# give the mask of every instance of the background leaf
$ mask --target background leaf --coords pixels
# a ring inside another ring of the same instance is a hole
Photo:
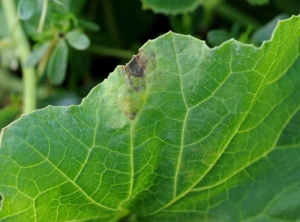
[[[183,1],[179,0],[166,0],[162,1],[158,0],[142,0],[144,10],[145,9],[151,9],[155,12],[158,13],[171,14],[173,15],[181,13],[185,13],[189,12],[193,10],[198,6],[203,3],[203,0],[187,0]]]
[[[208,48],[205,43],[190,36],[168,33],[155,40],[150,41],[141,48],[140,53],[124,66],[116,68],[104,82],[95,87],[79,106],[61,107],[49,107],[24,116],[3,131],[0,150],[0,190],[3,208],[0,215],[1,220],[66,221],[70,220],[93,221],[118,221],[127,216],[136,221],[226,221],[257,220],[270,221],[274,218],[281,220],[298,219],[299,197],[299,139],[289,140],[293,133],[299,132],[300,89],[299,56],[300,16],[280,23],[271,41],[265,43],[259,48],[232,40],[212,49]]]
[[[27,20],[31,18],[37,8],[37,0],[19,0],[18,7],[18,13],[19,17],[23,20]]]
[[[38,63],[45,55],[49,49],[51,45],[51,43],[50,42],[46,42],[36,47],[31,53],[26,61],[25,65],[29,67],[32,67],[38,64]]]
[[[68,47],[65,41],[63,40],[59,40],[59,41],[53,50],[49,59],[48,65],[47,68],[47,75],[50,81],[54,84],[60,84],[64,81],[66,73],[67,63],[68,51]]]
[[[232,37],[229,32],[225,30],[220,29],[218,30],[212,30],[208,32],[207,37],[207,42],[212,46],[216,46],[220,45],[224,42],[228,40]]]
[[[77,30],[72,30],[66,34],[66,39],[70,45],[74,48],[78,50],[83,50],[87,49],[90,45],[90,41],[88,37],[83,33]]]

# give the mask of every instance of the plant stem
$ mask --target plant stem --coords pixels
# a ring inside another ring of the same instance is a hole
[[[210,27],[210,26],[213,21],[214,16],[213,15],[214,12],[216,7],[224,1],[225,0],[210,0],[208,1],[204,1],[204,6],[203,17],[202,21],[203,27],[207,28]]]
[[[15,1],[11,0],[2,0],[2,5],[6,20],[10,33],[12,39],[19,53],[21,66],[23,77],[23,84],[24,88],[23,93],[23,113],[28,113],[36,109],[36,83],[35,70],[32,68],[25,67],[25,62],[30,52],[30,47],[26,36],[23,30],[17,14],[15,5]]]
[[[38,32],[40,33],[42,32],[45,21],[46,16],[47,12],[48,4],[48,0],[44,0],[43,2],[43,6],[41,15],[38,28]]]
[[[87,50],[90,52],[98,55],[114,57],[125,59],[131,59],[134,53],[132,51],[128,50],[120,49],[116,48],[106,47],[97,45],[93,45]]]
[[[0,68],[0,89],[14,94],[17,93],[22,93],[23,89],[23,85],[22,80],[10,74],[7,70],[3,69]],[[41,87],[37,87],[37,98],[42,99],[46,98],[48,95],[48,88],[47,90],[46,86],[39,86]]]
[[[254,18],[248,15],[244,12],[238,9],[231,5],[224,3],[220,3],[222,4],[218,4],[215,9],[219,14],[225,17],[230,20],[234,21],[238,21],[242,24],[246,26],[252,25],[255,29],[256,28],[260,27],[260,22]]]
[[[107,25],[108,30],[111,37],[117,47],[122,47],[123,45],[121,37],[117,23],[113,7],[113,1],[109,0],[104,0],[102,1],[103,5],[103,12],[105,21]]]

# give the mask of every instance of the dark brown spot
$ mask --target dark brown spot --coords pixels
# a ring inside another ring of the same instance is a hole
[[[141,52],[137,55],[133,56],[133,58],[125,65],[127,66],[122,66],[122,72],[126,79],[129,85],[137,92],[141,91],[145,89],[145,79],[144,81],[145,73],[146,65],[147,65],[145,57],[142,55],[142,51],[139,51]]]
[[[146,61],[144,57],[139,54],[135,56],[129,61],[131,62],[127,63],[123,70],[125,69],[128,73],[125,73],[132,76],[139,77],[144,77],[144,73],[146,66]]]
[[[137,114],[138,113],[132,112],[130,113],[128,113],[126,114],[130,120],[133,120]]]

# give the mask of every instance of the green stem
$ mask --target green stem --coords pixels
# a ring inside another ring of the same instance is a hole
[[[23,89],[23,85],[22,81],[18,78],[10,74],[7,70],[3,69],[0,68],[0,89],[6,91],[4,92],[18,93],[22,93]],[[48,90],[45,85],[44,87],[43,85],[37,88],[37,98],[40,99],[44,99],[48,97],[49,93],[48,94]]]
[[[2,0],[2,5],[6,20],[11,36],[12,40],[14,41],[15,45],[19,52],[22,71],[23,77],[23,84],[24,88],[23,93],[23,113],[28,113],[36,109],[36,83],[35,70],[32,68],[25,67],[25,62],[27,58],[30,53],[30,47],[26,36],[23,30],[17,14],[15,5],[15,1],[11,0]]]
[[[213,14],[215,10],[216,7],[224,1],[225,0],[210,0],[208,1],[204,1],[204,8],[202,21],[203,27],[207,28],[205,29],[209,28],[213,21],[214,16]]]
[[[43,6],[41,15],[38,28],[38,32],[40,33],[42,32],[46,17],[48,5],[48,0],[44,0],[43,2]]]
[[[230,20],[234,21],[238,21],[242,24],[246,26],[252,25],[255,29],[256,28],[260,27],[260,22],[254,18],[253,18],[237,8],[234,7],[234,6],[226,4],[227,3],[222,3],[218,5],[217,5],[215,9],[219,14]]]
[[[122,41],[120,37],[121,36],[119,30],[115,16],[113,6],[113,1],[109,0],[103,0],[103,11],[105,22],[106,22],[109,33],[114,42],[117,47],[122,47],[123,45]]]
[[[128,50],[119,49],[115,48],[107,47],[96,45],[91,45],[93,46],[89,47],[88,51],[95,54],[99,55],[104,56],[114,57],[124,59],[131,59],[134,53],[132,51]]]

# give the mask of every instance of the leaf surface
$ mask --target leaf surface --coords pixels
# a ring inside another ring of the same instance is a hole
[[[24,116],[5,129],[2,134],[0,149],[0,201],[2,208],[0,219],[4,221],[21,221],[25,218],[34,221],[116,221],[128,215],[134,221],[271,221],[275,218],[280,221],[299,220],[299,162],[300,155],[299,144],[300,74],[299,42],[300,30],[300,16],[279,23],[271,40],[258,48],[231,40],[218,47],[211,49],[203,42],[189,36],[168,33],[155,40],[148,41],[126,66],[120,66],[102,83],[95,87],[79,106],[61,107],[48,107]]]

